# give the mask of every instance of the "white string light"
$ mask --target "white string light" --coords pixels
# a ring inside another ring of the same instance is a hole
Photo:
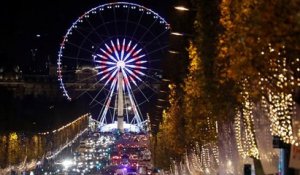
[[[273,48],[271,43],[269,43],[268,48],[264,53],[272,53],[272,55],[269,55],[270,59],[269,60],[270,66],[269,71],[273,76],[265,78],[260,74],[262,77],[259,82],[263,91],[267,94],[266,97],[262,97],[261,102],[263,110],[268,116],[271,123],[270,129],[272,134],[280,137],[285,143],[292,144],[297,146],[300,144],[300,140],[296,133],[293,132],[292,122],[292,118],[296,115],[295,108],[296,105],[293,99],[293,95],[292,94],[295,89],[300,86],[300,79],[295,77],[296,74],[299,74],[300,68],[300,62],[299,58],[289,59],[285,56],[285,46],[283,45],[280,52]],[[271,87],[269,86],[270,81],[276,83],[272,83],[278,88],[283,90],[281,91],[276,91]],[[288,59],[289,61],[290,64],[288,64]]]
[[[254,123],[252,110],[254,105],[250,98],[248,91],[246,89],[247,83],[247,79],[242,82],[243,91],[241,93],[242,99],[243,97],[242,104],[242,109],[237,111],[235,118],[235,134],[237,143],[238,151],[243,158],[250,157],[254,157],[259,160],[259,152],[256,143],[255,139],[255,135],[253,125]]]

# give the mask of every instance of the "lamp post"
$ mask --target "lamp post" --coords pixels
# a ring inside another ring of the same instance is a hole
[[[188,33],[178,32],[174,31],[170,33],[171,35],[183,37],[193,37],[194,35]]]
[[[181,11],[190,11],[190,9],[184,6],[175,6],[174,9]]]
[[[169,50],[168,52],[171,54],[179,54],[179,52],[175,50]]]
[[[183,36],[185,34],[177,32],[172,32],[169,34],[177,36]]]

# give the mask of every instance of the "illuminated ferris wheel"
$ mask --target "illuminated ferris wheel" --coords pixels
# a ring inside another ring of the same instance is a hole
[[[116,123],[120,130],[124,130],[124,122],[142,129],[144,121],[144,115],[139,108],[144,104],[150,101],[151,97],[157,92],[162,72],[161,67],[161,61],[165,56],[168,46],[169,24],[160,16],[152,10],[138,4],[123,2],[116,2],[100,5],[86,12],[75,21],[67,31],[62,41],[58,55],[57,65],[58,79],[64,96],[69,100],[80,98],[84,96],[88,98],[91,108],[97,115],[95,118],[99,121],[101,126],[109,124]]]

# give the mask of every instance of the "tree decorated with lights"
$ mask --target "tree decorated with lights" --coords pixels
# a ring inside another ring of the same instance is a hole
[[[285,133],[272,133],[280,136],[289,142],[297,143],[288,133],[291,132],[291,125],[286,125],[291,122],[291,117],[293,110],[291,103],[295,91],[299,86],[299,57],[298,59],[299,45],[295,36],[300,30],[297,20],[297,1],[292,1],[284,2],[279,0],[277,1],[244,1],[240,2],[227,0],[223,0],[220,5],[221,16],[220,22],[224,29],[224,31],[219,38],[218,48],[219,52],[216,60],[217,64],[215,70],[222,84],[234,81],[239,90],[243,91],[242,82],[245,78],[247,79],[249,98],[257,104],[262,98],[264,106],[269,105],[269,112],[273,108],[273,115],[269,115],[272,122],[272,132],[281,130]],[[274,116],[283,115],[283,109],[288,113],[286,117],[282,117],[274,120]],[[237,100],[243,103],[244,99],[237,95]],[[288,98],[289,103],[283,107],[283,102]],[[275,129],[274,126],[283,127]],[[287,135],[289,135],[290,139],[287,139]]]
[[[211,102],[208,100],[209,98],[208,94],[205,93],[206,83],[205,78],[203,72],[203,68],[204,66],[202,61],[199,56],[199,52],[198,52],[196,47],[191,41],[188,49],[190,62],[189,69],[188,67],[189,73],[185,79],[183,88],[184,92],[184,114],[186,122],[186,127],[185,125],[187,144],[194,144],[197,142],[202,145],[203,144],[215,140],[216,136],[214,124],[215,125],[216,118],[213,116]]]
[[[240,92],[241,98],[242,98],[242,102],[239,108],[236,109],[236,115],[234,119],[235,131],[236,140],[238,148],[238,150],[240,154],[244,159],[247,157],[252,157],[258,159],[259,159],[259,152],[257,147],[254,129],[254,119],[253,110],[255,105],[253,101],[250,98],[249,92],[248,91],[249,87],[248,86],[247,79],[246,79],[241,82],[243,91]]]
[[[175,162],[180,161],[186,150],[185,147],[185,136],[184,123],[185,123],[181,106],[181,100],[178,91],[180,91],[176,85],[172,83],[168,86],[170,90],[169,99],[169,107],[162,112],[162,121],[159,126],[159,130],[156,136],[157,138],[156,142],[155,157],[155,166],[166,169],[169,169],[173,159]]]

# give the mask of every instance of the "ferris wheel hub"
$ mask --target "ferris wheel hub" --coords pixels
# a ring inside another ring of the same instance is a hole
[[[121,60],[117,62],[117,66],[120,70],[120,68],[123,69],[125,68],[126,63],[122,60]]]

